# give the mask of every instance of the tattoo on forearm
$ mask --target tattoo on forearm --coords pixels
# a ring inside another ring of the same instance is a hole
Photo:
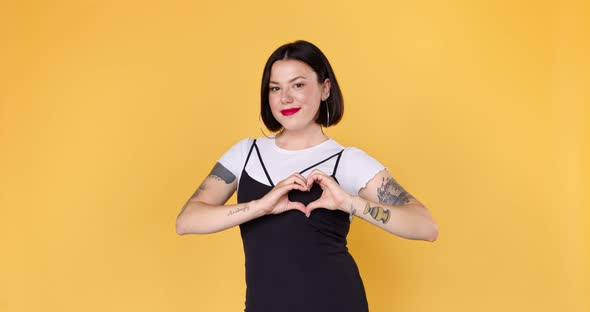
[[[233,210],[230,210],[227,215],[228,216],[236,214],[240,212],[244,212],[249,210],[249,206],[247,205],[243,206],[245,207],[240,207]]]
[[[226,184],[230,184],[231,183],[236,179],[235,175],[222,165],[218,162],[217,162],[214,167],[209,174],[208,178],[209,177],[219,180],[223,180]]]
[[[394,180],[391,176],[387,178],[383,178],[383,181],[381,187],[377,188],[377,191],[379,202],[394,205],[401,205],[409,202],[414,197],[404,190],[405,189]]]
[[[390,211],[379,206],[377,206],[371,207],[369,203],[370,202],[367,202],[364,209],[363,214],[368,214],[374,219],[377,221],[381,221],[384,225],[385,224],[389,221],[390,217]]]

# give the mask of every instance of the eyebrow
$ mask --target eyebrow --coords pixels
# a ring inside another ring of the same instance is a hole
[[[288,81],[291,82],[292,82],[299,78],[308,79],[302,76],[298,76],[292,79]],[[280,83],[274,81],[270,81],[269,83],[278,84]]]

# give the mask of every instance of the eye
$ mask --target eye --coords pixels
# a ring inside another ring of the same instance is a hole
[[[302,83],[296,83],[295,86],[296,88],[300,88],[304,86],[304,84]]]
[[[268,89],[272,92],[275,92],[279,90],[279,87],[270,87],[270,89]]]

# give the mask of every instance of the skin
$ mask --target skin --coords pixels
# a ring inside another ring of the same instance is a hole
[[[277,142],[282,148],[295,150],[310,147],[330,139],[321,132],[321,126],[314,121],[318,111],[321,99],[328,99],[331,84],[328,78],[321,83],[318,82],[317,74],[305,63],[295,60],[281,60],[274,63],[271,69],[269,100],[271,110],[276,120],[285,128],[278,137]],[[283,116],[280,111],[288,108],[301,108],[295,115]]]
[[[425,206],[408,193],[385,169],[372,178],[360,191],[358,197],[345,192],[332,177],[317,169],[313,170],[306,178],[298,173],[294,173],[278,183],[272,190],[259,200],[233,205],[224,205],[237,188],[236,177],[218,162],[194,194],[187,201],[177,219],[177,234],[208,233],[220,231],[268,214],[276,214],[295,209],[310,217],[313,210],[320,208],[343,211],[354,215],[391,233],[404,238],[431,241],[435,241],[438,236],[438,228]],[[321,100],[328,98],[331,85],[329,79],[319,82],[313,69],[303,62],[295,60],[281,60],[275,62],[271,69],[269,97],[270,107],[274,117],[280,122],[284,129],[276,138],[276,144],[283,149],[298,150],[314,146],[330,139],[322,133],[320,125],[314,122]],[[309,191],[315,182],[323,189],[322,197],[306,206],[300,203],[288,201],[287,193],[291,190]],[[298,112],[289,116],[283,116],[280,111],[288,108],[301,108]]]

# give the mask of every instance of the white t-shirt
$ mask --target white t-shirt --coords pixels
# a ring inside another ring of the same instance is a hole
[[[335,141],[330,139],[310,148],[299,150],[286,150],[277,146],[274,137],[269,138],[263,137],[256,140],[262,160],[274,185],[296,172],[299,172],[344,150],[338,164],[335,176],[341,187],[351,195],[355,195],[379,172],[386,167],[360,149],[353,147],[343,147]],[[253,139],[245,138],[233,145],[218,161],[222,165],[235,175],[239,181],[249,151],[253,143]],[[254,148],[245,169],[249,176],[261,183],[267,185],[271,185],[268,180],[255,149]],[[313,169],[318,169],[331,176],[338,158],[337,156],[302,173],[304,177],[308,176]]]

